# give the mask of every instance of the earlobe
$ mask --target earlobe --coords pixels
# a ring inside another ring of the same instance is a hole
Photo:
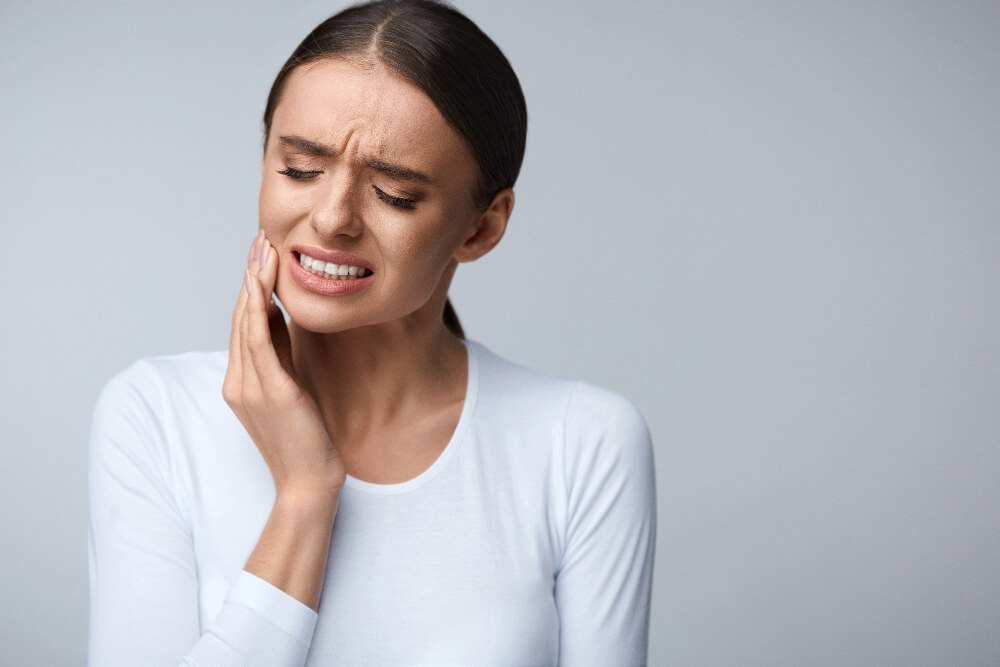
[[[507,223],[514,205],[514,194],[512,188],[505,188],[496,195],[486,210],[481,213],[468,237],[455,254],[455,259],[459,262],[468,262],[476,260],[486,254],[496,246],[504,235]]]

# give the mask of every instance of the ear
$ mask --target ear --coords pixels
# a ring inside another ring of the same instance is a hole
[[[494,248],[503,236],[514,205],[514,194],[512,188],[505,188],[496,195],[486,210],[481,213],[463,243],[455,253],[454,258],[459,262],[468,262],[478,259]]]

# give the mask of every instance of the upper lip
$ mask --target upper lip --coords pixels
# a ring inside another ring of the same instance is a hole
[[[371,272],[375,272],[371,263],[355,255],[340,251],[330,251],[310,246],[294,245],[291,248],[292,252],[306,255],[312,258],[341,265],[344,264],[364,268]]]

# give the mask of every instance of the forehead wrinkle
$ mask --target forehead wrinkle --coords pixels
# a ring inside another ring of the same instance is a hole
[[[342,155],[348,151],[350,144],[357,142],[357,137],[370,127],[379,107],[385,105],[382,101],[386,94],[374,85],[360,85],[356,82],[346,83],[347,89],[341,92],[324,81],[324,65],[352,63],[333,59],[323,59],[301,65],[292,72],[286,85],[282,101],[276,109],[276,116],[283,114],[292,125],[285,134],[297,136],[313,143],[323,145],[330,154]],[[372,72],[353,66],[354,72],[368,76]],[[317,121],[324,118],[328,121],[321,124]]]
[[[475,162],[466,143],[445,120],[431,100],[416,86],[380,63],[373,65],[339,58],[322,60],[306,64],[292,73],[281,104],[276,109],[276,120],[283,114],[285,123],[276,124],[277,134],[296,136],[333,149],[337,157],[358,166],[370,167],[364,159],[421,173],[441,183],[455,175],[456,166],[467,159]]]
[[[430,99],[412,83],[377,60],[373,62],[346,58],[327,58],[302,65],[292,73],[289,83],[306,100],[310,99],[322,106],[351,100],[351,108],[340,107],[350,114],[350,119],[371,130],[372,146],[380,153],[391,145],[394,152],[401,149],[406,152],[421,148],[433,139],[426,134],[428,122],[439,120],[446,125],[439,111]],[[340,84],[348,86],[349,94],[330,95],[331,86],[306,81],[314,76],[324,78],[324,70],[330,67],[344,71],[347,79]],[[415,112],[415,117],[401,115],[399,104],[408,105],[410,114]],[[380,85],[379,78],[386,78],[400,87]],[[416,109],[407,100],[421,100]],[[400,92],[405,88],[409,94]]]

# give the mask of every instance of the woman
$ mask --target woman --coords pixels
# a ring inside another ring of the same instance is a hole
[[[446,295],[457,264],[481,258],[501,240],[514,203],[513,187],[524,150],[526,111],[517,79],[500,50],[467,18],[442,4],[410,0],[367,4],[346,10],[319,25],[289,58],[272,87],[266,108],[258,234],[251,247],[227,353],[200,353],[140,361],[111,381],[97,403],[91,441],[91,622],[89,656],[92,664],[529,665],[640,665],[645,659],[655,519],[651,450],[644,421],[627,400],[598,388],[520,368],[465,340]]]

